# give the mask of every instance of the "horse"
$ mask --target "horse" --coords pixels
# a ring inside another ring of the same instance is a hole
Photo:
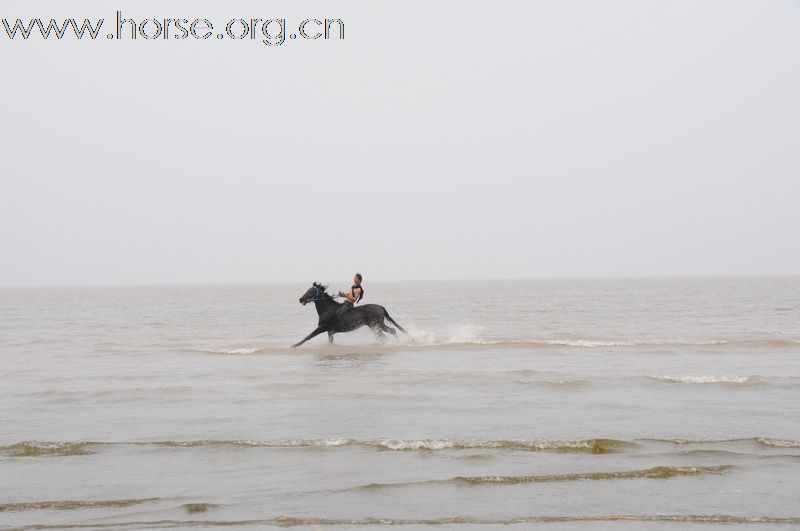
[[[408,332],[392,319],[384,307],[376,304],[364,304],[343,312],[339,311],[343,304],[334,300],[334,298],[326,292],[327,286],[314,282],[311,287],[300,297],[299,302],[304,306],[310,302],[315,304],[319,319],[317,328],[303,339],[291,347],[297,347],[314,337],[324,332],[328,333],[329,342],[333,343],[333,334],[343,332],[350,332],[365,325],[369,327],[382,339],[386,338],[385,331],[396,337],[396,331],[385,324],[384,318],[404,333]]]

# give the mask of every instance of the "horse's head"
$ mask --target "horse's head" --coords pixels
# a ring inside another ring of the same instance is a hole
[[[304,305],[311,302],[325,298],[327,295],[326,291],[327,287],[321,284],[314,282],[310,288],[300,297],[299,302]]]

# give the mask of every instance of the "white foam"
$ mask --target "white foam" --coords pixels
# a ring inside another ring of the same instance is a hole
[[[800,441],[789,440],[781,439],[760,438],[756,439],[761,443],[765,445],[780,448],[800,448]]]
[[[452,440],[378,440],[371,443],[391,450],[437,450],[450,449],[457,446],[457,442]]]
[[[209,353],[216,354],[222,354],[241,355],[252,354],[258,352],[261,348],[203,348],[199,349],[196,349],[196,351]]]
[[[443,333],[438,334],[428,331],[417,329],[413,324],[405,329],[409,332],[407,336],[400,334],[398,337],[402,345],[403,344],[428,346],[458,344],[487,344],[480,336],[482,327],[469,324],[458,325],[447,330]]]
[[[634,339],[600,340],[590,339],[551,339],[540,341],[544,344],[559,346],[584,347],[642,346],[675,345],[721,345],[729,342],[725,340],[698,340],[676,339],[654,339],[656,340]]]
[[[714,383],[744,383],[750,380],[750,377],[745,376],[725,375],[720,376],[708,375],[688,375],[682,376],[660,375],[656,375],[651,377],[653,378],[664,381],[683,383],[701,384]]]

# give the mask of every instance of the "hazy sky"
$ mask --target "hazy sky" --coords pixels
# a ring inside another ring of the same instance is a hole
[[[113,27],[116,8],[132,18],[207,18],[221,27],[231,18],[286,18],[290,26],[307,17],[343,19],[346,29],[345,41],[290,41],[272,48],[255,41],[207,40],[9,40],[0,26],[0,151],[0,285],[105,284],[346,280],[358,269],[369,283],[397,279],[800,273],[800,2],[775,0],[400,1],[173,2],[0,0],[0,18],[102,17]]]

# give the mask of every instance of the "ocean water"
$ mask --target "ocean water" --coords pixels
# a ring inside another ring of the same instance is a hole
[[[368,302],[382,304],[410,334],[383,342],[366,330],[337,336],[331,346],[323,334],[297,349],[287,348],[316,327],[315,309],[297,302],[309,284],[0,289],[0,529],[171,529],[184,527],[366,529],[399,526],[404,529],[720,529],[800,529],[800,277],[731,278],[365,283]]]

